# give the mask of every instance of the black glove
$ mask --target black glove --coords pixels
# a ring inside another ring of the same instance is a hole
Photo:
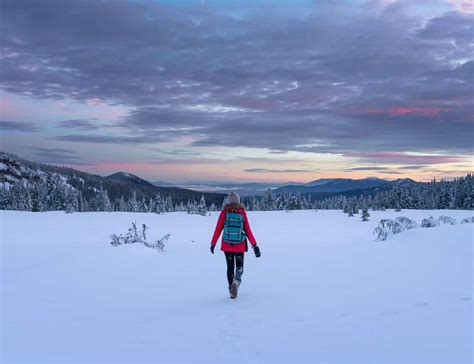
[[[214,251],[215,245],[211,245],[210,250],[213,255],[214,253]]]
[[[259,258],[261,255],[261,253],[259,248],[256,244],[254,247],[253,245],[254,252],[256,257]]]

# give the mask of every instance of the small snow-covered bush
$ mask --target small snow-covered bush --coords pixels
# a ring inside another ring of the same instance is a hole
[[[381,220],[378,225],[375,229],[373,233],[377,241],[383,241],[387,239],[391,234],[397,234],[403,231],[412,229],[417,227],[418,225],[416,222],[406,217],[400,216],[395,219],[396,220],[384,219]],[[422,220],[421,225],[422,228],[427,228],[439,226],[441,224],[448,224],[452,225],[456,224],[456,219],[446,216],[441,216],[437,219],[431,216]],[[461,220],[461,224],[466,223],[474,223],[474,217],[469,217]]]
[[[390,233],[389,232],[389,231],[377,226],[374,231],[373,233],[377,241],[385,241]]]
[[[428,228],[435,227],[439,225],[439,222],[431,216],[428,218],[426,218],[422,220],[421,225],[422,228]]]
[[[452,225],[456,224],[456,219],[453,218],[448,216],[440,216],[438,219],[438,223],[441,224],[447,224]]]
[[[132,243],[141,242],[146,239],[145,231],[147,227],[144,223],[142,226],[142,231],[138,233],[136,222],[132,222],[132,227],[128,229],[127,233],[123,234],[113,234],[109,237],[112,239],[111,245],[115,246]]]
[[[417,227],[417,223],[414,221],[408,218],[403,216],[400,216],[395,219],[395,221],[401,226],[402,230],[402,231],[407,230],[409,230]]]
[[[382,219],[378,225],[375,229],[373,233],[377,241],[383,241],[387,239],[389,235],[401,233],[403,231],[412,229],[417,227],[417,223],[414,221],[406,217],[400,216],[394,220],[388,219]]]
[[[154,242],[150,241],[147,241],[146,234],[147,226],[143,223],[141,231],[138,230],[136,222],[132,223],[132,227],[128,229],[127,233],[118,235],[114,234],[110,235],[111,241],[111,246],[117,246],[127,244],[138,243],[142,243],[146,246],[157,250],[163,252],[165,247],[165,243],[169,238],[171,234],[167,234],[162,238]]]
[[[393,220],[389,219],[382,219],[379,223],[377,227],[375,228],[374,233],[373,233],[378,241],[382,241],[386,240],[388,236],[392,234],[397,234],[404,230],[403,229],[401,224]]]
[[[401,232],[403,230],[401,225],[396,221],[389,219],[383,219],[379,222],[379,226],[390,231],[393,234],[397,234]]]
[[[461,220],[461,224],[470,223],[474,223],[474,217],[467,217],[469,218],[465,218]]]

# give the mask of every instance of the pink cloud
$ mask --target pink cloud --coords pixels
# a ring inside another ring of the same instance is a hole
[[[460,12],[470,14],[474,14],[474,1],[472,0],[449,0],[450,3]]]
[[[0,97],[0,115],[4,118],[8,118],[7,114],[8,115],[13,115],[15,112],[16,111],[12,104],[7,101],[4,97]]]
[[[397,106],[399,107],[383,108],[369,108],[365,110],[367,114],[383,115],[396,116],[411,115],[432,116],[436,116],[447,110],[442,108],[436,107],[409,107]]]
[[[103,106],[104,104],[100,99],[96,98],[91,98],[93,99],[89,99],[85,102],[89,105],[92,106]]]
[[[151,162],[126,162],[106,161],[88,164],[84,165],[71,163],[66,166],[73,168],[77,168],[92,173],[98,173],[102,175],[106,175],[121,171],[136,174],[141,177],[158,176],[162,174],[175,177],[183,177],[189,174],[190,170],[198,171],[201,173],[205,173],[211,171],[215,166],[228,162],[218,159],[185,159],[183,160],[159,160]],[[156,178],[160,177],[152,177]]]
[[[14,99],[8,98],[7,95],[2,93],[0,96],[0,116],[4,119],[20,119],[24,118],[27,114],[25,113],[25,109],[21,103]]]

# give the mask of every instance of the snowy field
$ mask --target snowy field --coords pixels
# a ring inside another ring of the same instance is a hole
[[[37,213],[1,211],[1,363],[116,363],[219,362],[406,363],[470,363],[472,359],[472,252],[474,224],[445,225],[428,229],[417,228],[391,237],[385,242],[375,242],[372,233],[379,220],[404,215],[419,222],[429,216],[447,215],[459,219],[472,216],[472,211],[444,211],[371,212],[370,222],[361,222],[359,214],[351,218],[339,211],[249,212],[250,223],[262,252],[262,258],[256,259],[251,250],[246,256],[242,285],[237,300],[228,299],[224,254],[210,255],[209,244],[217,219],[216,213],[206,217],[176,213],[163,215],[123,213]],[[125,232],[133,221],[149,225],[148,235],[157,238],[170,233],[164,254],[140,244],[111,247],[109,234]]]

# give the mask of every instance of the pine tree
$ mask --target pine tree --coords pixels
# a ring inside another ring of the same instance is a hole
[[[41,191],[40,187],[39,186],[35,184],[32,189],[31,192],[31,211],[36,212],[40,212],[44,210],[43,199],[42,200],[43,197],[40,191]]]
[[[302,209],[302,204],[301,197],[298,193],[297,195],[291,195],[291,196],[285,209],[288,210],[298,210]]]
[[[99,200],[98,211],[105,211],[109,212],[112,211],[112,205],[109,198],[107,190],[101,187],[100,191],[99,189],[98,200]]]
[[[262,210],[267,211],[269,211],[276,210],[275,201],[274,197],[273,197],[271,188],[268,188],[267,192],[265,196],[262,201]]]
[[[77,211],[81,212],[84,211],[84,206],[82,194],[82,191],[78,191],[77,196],[77,207],[78,205]]]
[[[77,194],[75,189],[69,186],[64,186],[65,195],[64,199],[65,209],[64,209],[66,213],[71,213],[77,211],[78,211],[78,203]]]
[[[158,214],[160,214],[164,212],[164,208],[162,199],[160,193],[157,193],[154,200],[154,205],[155,209],[154,212]]]
[[[172,212],[174,208],[172,198],[171,196],[167,196],[165,200],[165,212]]]
[[[150,197],[148,205],[148,209],[147,212],[155,212],[155,203],[154,199]]]
[[[47,176],[46,184],[45,209],[49,211],[65,210],[64,191],[63,184],[60,176],[54,173]]]
[[[11,208],[11,203],[9,190],[7,188],[3,187],[1,187],[0,190],[0,209],[2,210],[6,210]]]
[[[142,197],[141,201],[139,203],[139,212],[148,212],[148,207],[146,203],[145,197]]]
[[[198,206],[196,201],[194,199],[192,202],[188,201],[187,208],[187,213],[190,214],[197,214],[198,212]]]
[[[359,209],[357,204],[356,203],[355,201],[352,207],[353,214],[359,214]]]
[[[133,212],[139,212],[139,207],[138,205],[136,191],[133,191],[132,195],[129,200],[128,203],[128,211]]]
[[[17,183],[10,188],[10,200],[11,206],[13,210],[24,211],[32,211],[32,203],[30,193],[27,187],[22,183]]]
[[[129,207],[123,196],[122,195],[119,199],[118,204],[118,211],[124,212],[129,211],[128,209]]]
[[[197,206],[198,214],[205,216],[207,215],[207,208],[205,198],[203,194],[202,196],[199,203],[198,208]]]
[[[361,217],[362,219],[362,221],[369,221],[370,214],[369,213],[367,208],[363,208]]]

